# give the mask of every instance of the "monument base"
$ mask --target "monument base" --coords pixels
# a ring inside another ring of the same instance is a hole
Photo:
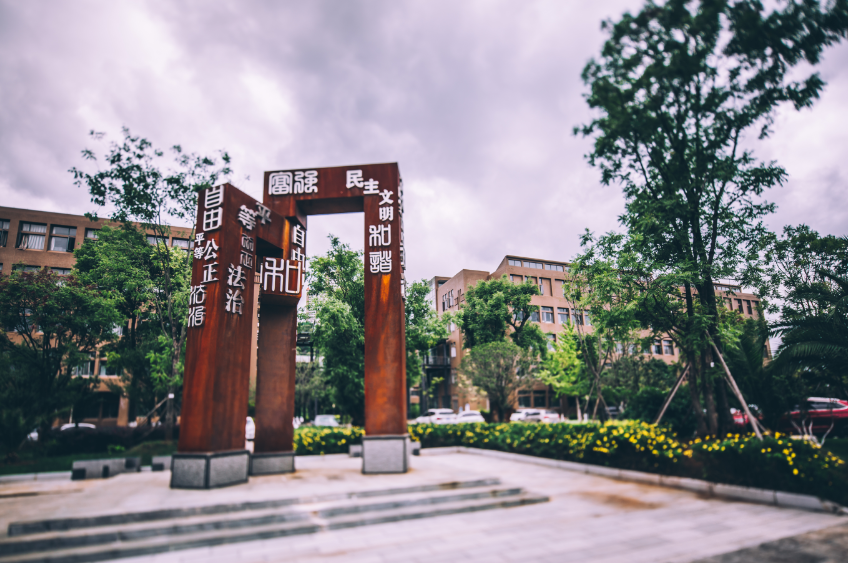
[[[255,453],[250,455],[250,466],[249,473],[251,476],[258,475],[266,475],[287,473],[291,473],[295,472],[295,454],[293,450],[286,452]]]
[[[247,482],[250,462],[250,453],[246,449],[232,451],[208,453],[176,453],[172,455],[170,488],[197,489],[208,489],[229,486]]]
[[[409,459],[411,452],[410,438],[408,434],[402,435],[362,436],[362,456],[363,460],[362,473],[367,474],[396,473],[406,473],[409,468]]]

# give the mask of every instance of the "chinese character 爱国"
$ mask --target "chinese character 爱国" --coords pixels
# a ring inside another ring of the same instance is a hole
[[[346,188],[363,188],[363,179],[361,170],[348,170],[346,173]]]
[[[391,242],[390,229],[389,225],[369,225],[369,246],[389,246]]]
[[[391,273],[392,264],[391,255],[391,251],[379,251],[375,252],[370,252],[369,255],[370,271],[372,274],[383,273]]]
[[[363,195],[375,195],[379,193],[379,189],[378,188],[379,184],[378,180],[370,179],[363,183],[364,190]]]
[[[306,232],[299,225],[295,224],[292,229],[292,244],[296,246],[305,247],[305,236]]]
[[[205,209],[211,209],[216,208],[220,206],[223,200],[224,185],[220,185],[208,189],[205,194]]]
[[[234,313],[241,315],[244,301],[240,289],[236,289],[228,288],[226,296],[226,304],[225,309],[227,312]]]
[[[245,273],[241,266],[235,266],[231,263],[228,267],[228,274],[227,285],[235,287],[244,288],[244,282],[246,279]]]
[[[255,223],[257,212],[249,209],[243,204],[239,209],[238,216],[238,220],[247,230],[251,230],[255,227]]]
[[[393,207],[379,207],[379,221],[393,221]]]
[[[293,177],[291,172],[277,172],[269,176],[269,195],[286,195],[292,193],[292,181]]]
[[[203,222],[203,231],[210,231],[219,228],[222,222],[222,208],[217,208],[215,209],[204,211]]]
[[[310,171],[303,171],[295,172],[293,193],[297,194],[304,193],[317,193],[318,172],[315,169]]]

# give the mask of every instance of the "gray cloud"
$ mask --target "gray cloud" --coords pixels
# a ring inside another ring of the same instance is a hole
[[[572,126],[590,119],[578,73],[601,46],[600,21],[641,5],[637,0],[577,4],[554,1],[464,2],[328,1],[302,2],[77,2],[1,2],[0,9],[0,200],[4,205],[84,212],[92,209],[86,193],[73,187],[67,169],[80,164],[79,149],[92,144],[85,135],[90,128],[116,135],[123,124],[162,147],[176,143],[205,154],[224,147],[234,155],[237,185],[259,198],[262,171],[270,169],[398,161],[408,190],[406,227],[411,279],[452,274],[462,268],[492,270],[506,253],[567,260],[579,250],[577,236],[586,228],[599,232],[615,228],[624,204],[619,189],[599,186],[599,174],[582,159],[591,144],[570,134]],[[781,161],[791,172],[789,184],[769,196],[781,206],[770,225],[805,222],[825,232],[845,234],[848,217],[844,185],[848,170],[840,151],[848,139],[843,123],[848,99],[848,48],[843,45],[829,51],[821,70],[830,86],[813,110],[780,112],[774,137],[756,147],[759,157]],[[334,232],[356,248],[362,248],[362,218],[355,216],[310,218],[310,254],[325,250],[325,233]]]

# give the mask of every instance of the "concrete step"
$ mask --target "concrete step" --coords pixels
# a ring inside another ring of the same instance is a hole
[[[189,519],[157,524],[141,523],[61,534],[39,534],[25,540],[8,540],[1,543],[5,550],[0,550],[0,562],[35,562],[68,563],[98,561],[200,547],[266,539],[439,516],[513,507],[545,502],[548,498],[528,494],[517,488],[482,488],[459,492],[439,491],[398,494],[397,498],[374,501],[350,499],[303,504],[282,509],[232,513],[226,517],[198,516]]]

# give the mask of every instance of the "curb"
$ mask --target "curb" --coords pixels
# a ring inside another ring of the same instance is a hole
[[[575,462],[555,460],[520,454],[460,446],[421,449],[421,455],[442,455],[456,453],[469,454],[514,461],[604,477],[625,481],[685,490],[716,498],[720,498],[788,508],[842,515],[848,515],[848,508],[814,496],[779,491],[745,487],[689,478],[667,476],[644,472],[619,469]]]
[[[58,472],[48,472],[19,474],[15,474],[0,476],[0,483],[24,481],[37,481],[61,479],[71,480],[70,479],[72,472],[70,471],[62,471]]]

